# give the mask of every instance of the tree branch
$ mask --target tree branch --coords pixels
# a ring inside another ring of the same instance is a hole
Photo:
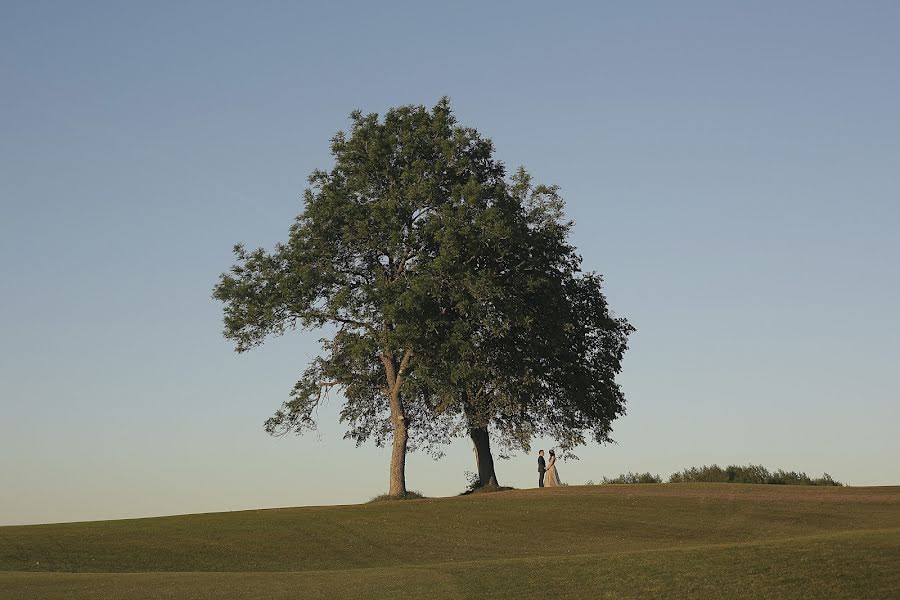
[[[405,371],[408,366],[412,356],[412,349],[407,349],[402,359],[396,375],[395,387],[395,391],[399,388],[402,383],[402,377]]]

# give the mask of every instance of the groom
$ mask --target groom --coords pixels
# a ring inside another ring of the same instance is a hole
[[[544,487],[544,478],[546,467],[544,456],[544,450],[539,450],[538,462],[539,484],[540,489]]]

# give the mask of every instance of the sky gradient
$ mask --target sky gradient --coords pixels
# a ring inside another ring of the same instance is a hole
[[[318,347],[316,332],[290,334],[240,356],[221,335],[221,305],[209,298],[218,275],[232,264],[231,245],[268,246],[285,239],[311,170],[330,166],[329,137],[348,126],[350,111],[379,112],[400,104],[433,104],[448,94],[460,121],[494,140],[498,157],[511,168],[524,164],[540,182],[560,184],[585,266],[604,274],[610,306],[637,326],[621,375],[629,413],[614,424],[615,446],[588,446],[559,468],[562,480],[577,484],[630,470],[663,475],[692,465],[746,463],[823,473],[854,485],[900,484],[900,382],[900,68],[900,5],[892,2],[470,3],[194,3],[3,2],[0,23],[0,475],[0,525],[364,501],[387,490],[388,451],[343,441],[336,397],[320,412],[320,436],[271,438],[261,424],[278,408]],[[412,454],[406,475],[409,487],[434,496],[459,493],[474,465],[470,443],[460,439],[439,462]],[[500,483],[523,488],[535,485],[534,456],[498,462]]]

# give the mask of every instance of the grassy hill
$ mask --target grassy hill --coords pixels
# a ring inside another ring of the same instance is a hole
[[[161,518],[0,528],[0,598],[30,599],[185,598],[599,598],[643,597],[684,598],[837,597],[900,598],[900,487],[862,488],[821,488],[719,484],[662,484],[573,487],[334,507],[312,507],[191,515]]]

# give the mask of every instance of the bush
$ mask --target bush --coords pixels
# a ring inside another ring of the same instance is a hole
[[[424,495],[416,491],[407,491],[404,495],[398,496],[393,496],[388,494],[384,494],[374,497],[368,501],[370,503],[386,501],[408,500],[421,499],[426,498]]]
[[[464,475],[467,481],[467,486],[465,491],[459,495],[467,495],[475,493],[489,493],[501,491],[507,491],[515,488],[504,486],[499,486],[494,483],[489,483],[482,486],[477,473],[468,471],[465,471]]]
[[[704,465],[702,468],[693,467],[684,470],[680,473],[674,473],[669,478],[669,483],[711,482],[728,482],[727,474],[716,464],[709,466]]]
[[[471,493],[477,489],[482,486],[477,472],[465,471],[464,474],[467,483],[465,492],[462,493]]]
[[[602,484],[646,484],[661,483],[663,479],[658,475],[653,475],[648,472],[644,473],[635,473],[629,472],[612,479],[603,477]]]
[[[806,473],[780,470],[771,472],[762,465],[749,465],[745,466],[731,465],[724,469],[715,464],[708,466],[692,467],[671,475],[668,483],[736,483],[759,484],[800,485],[843,486],[826,473],[820,478],[812,479]]]

